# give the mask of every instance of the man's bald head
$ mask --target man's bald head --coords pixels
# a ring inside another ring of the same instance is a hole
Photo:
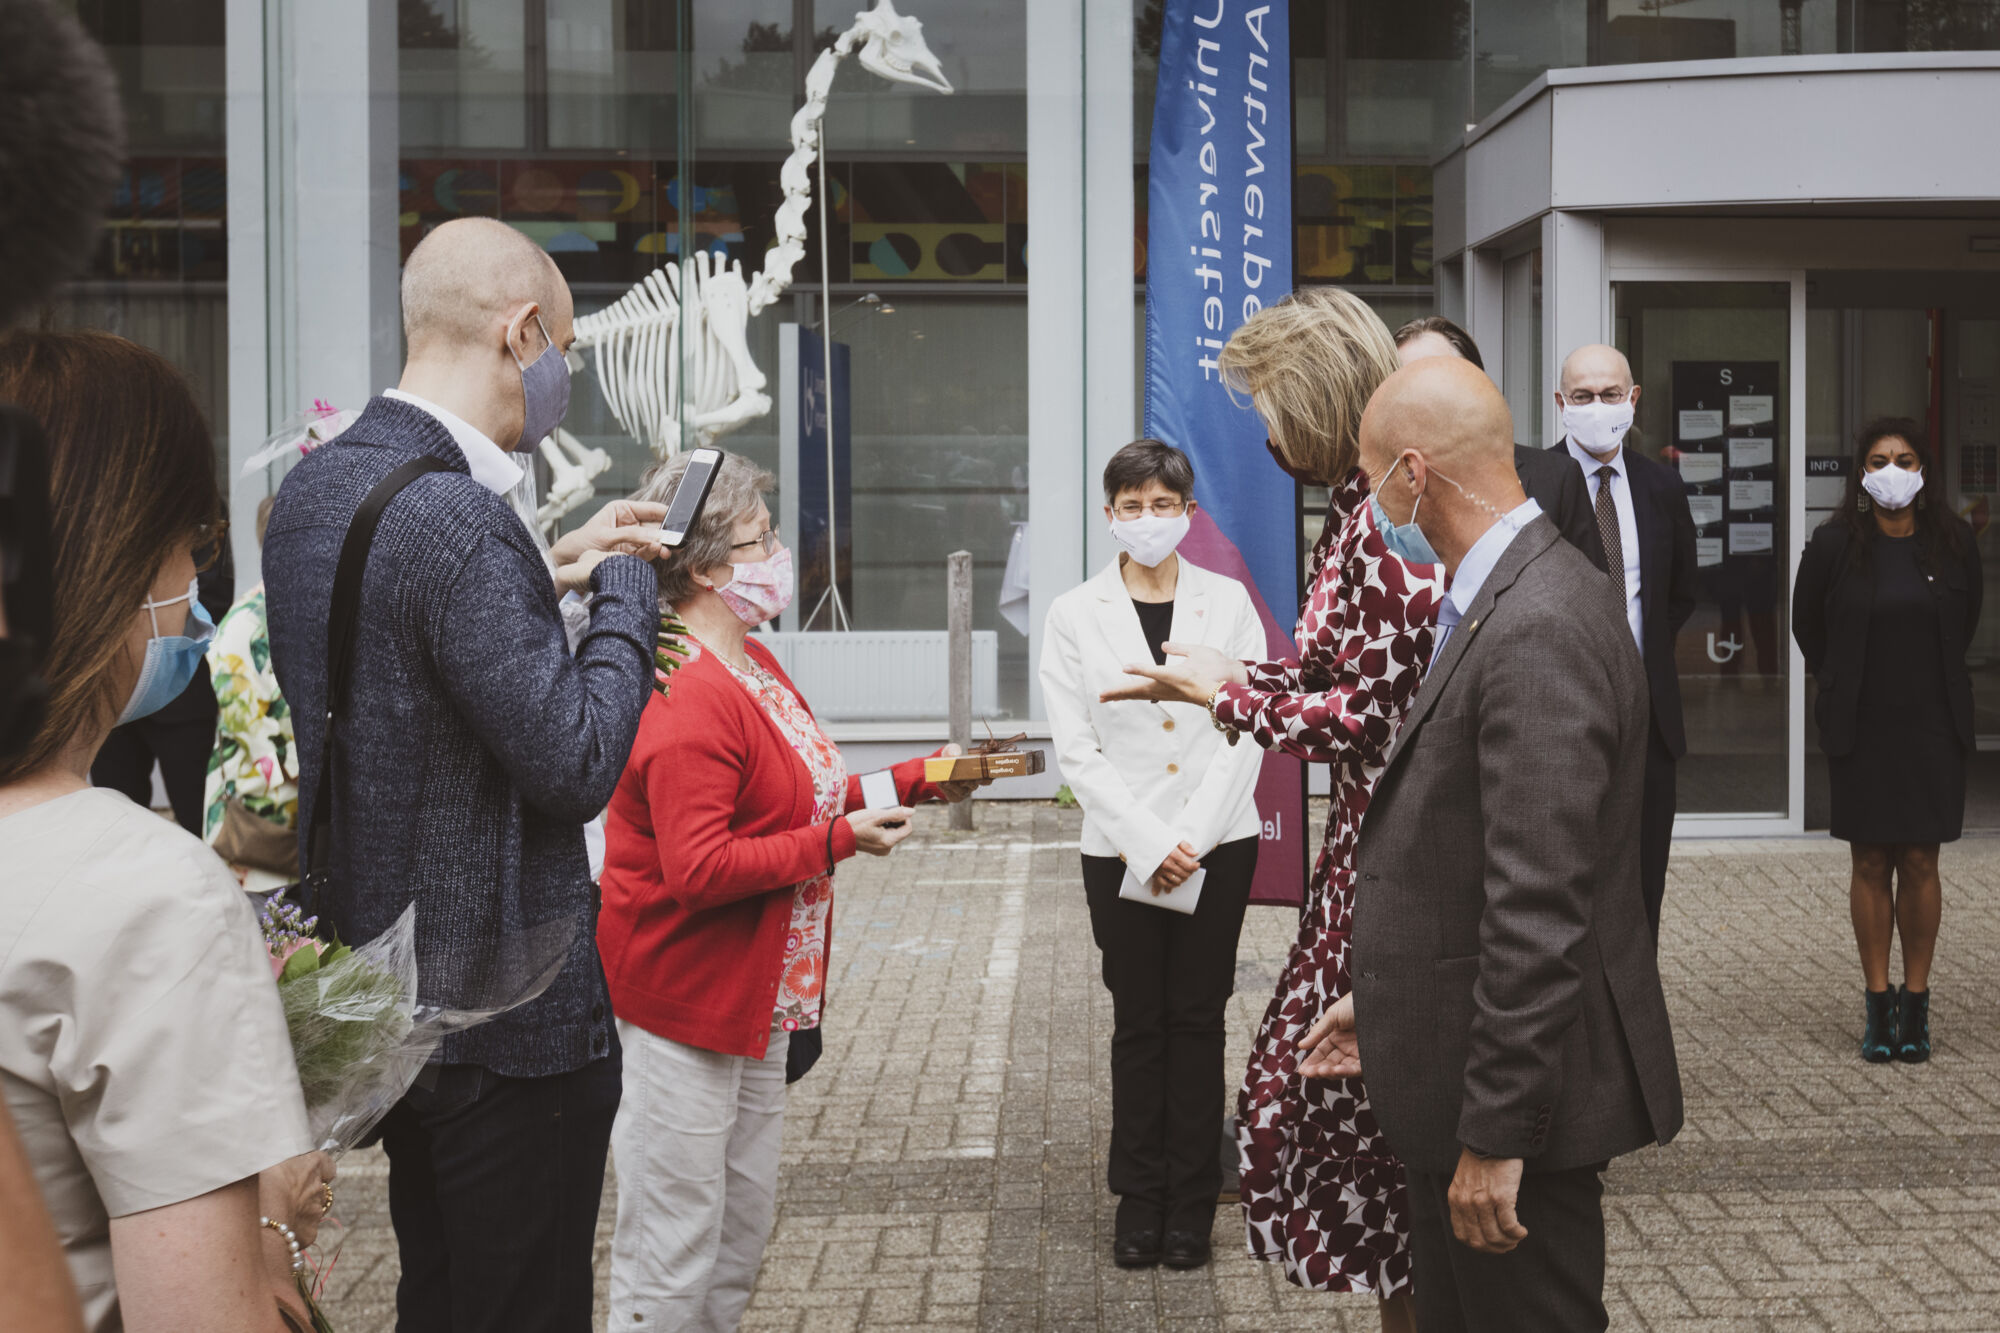
[[[563,340],[567,335],[572,310],[566,283],[548,254],[518,230],[492,218],[459,218],[437,227],[419,243],[404,267],[401,294],[405,335],[413,357],[435,350],[455,350],[489,343],[523,305],[536,304],[552,338]]]
[[[1370,401],[1361,425],[1361,460],[1371,476],[1377,476],[1407,451],[1420,452],[1430,465],[1457,478],[1462,471],[1469,479],[1497,466],[1512,471],[1512,419],[1503,396],[1484,372],[1464,358],[1441,356],[1416,359],[1387,378]]]
[[[1616,348],[1602,344],[1589,344],[1577,348],[1563,361],[1559,381],[1560,388],[1565,394],[1574,388],[1587,388],[1595,392],[1604,387],[1631,389],[1633,377],[1628,359]]]
[[[1491,379],[1470,361],[1455,357],[1421,357],[1387,377],[1370,401],[1360,428],[1361,461],[1375,485],[1377,501],[1390,524],[1415,524],[1450,573],[1480,536],[1525,500],[1514,464],[1512,420],[1505,401]]]

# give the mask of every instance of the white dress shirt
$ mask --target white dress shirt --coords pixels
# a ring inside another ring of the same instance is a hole
[[[1529,499],[1504,515],[1482,535],[1465,554],[1451,578],[1449,588],[1439,607],[1437,622],[1437,635],[1431,659],[1432,665],[1438,660],[1446,643],[1479,593],[1489,575],[1521,529],[1543,512],[1535,500]]]
[[[1618,519],[1626,598],[1626,616],[1635,641],[1643,654],[1642,580],[1640,550],[1634,506],[1627,468],[1627,456],[1622,445],[1614,458],[1606,465],[1569,439],[1565,439],[1565,445],[1572,458],[1582,467],[1593,506],[1593,511],[1602,482],[1598,474],[1601,468],[1608,465],[1614,469],[1612,496]]]

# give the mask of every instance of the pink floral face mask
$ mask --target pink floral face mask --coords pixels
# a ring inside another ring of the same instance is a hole
[[[791,605],[794,594],[794,571],[791,553],[788,548],[780,548],[776,553],[759,562],[732,564],[734,573],[731,582],[715,589],[718,595],[743,622],[753,627],[775,618]]]

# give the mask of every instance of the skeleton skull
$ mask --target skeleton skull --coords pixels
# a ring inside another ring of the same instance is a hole
[[[858,56],[864,68],[887,80],[913,84],[946,94],[954,91],[940,64],[923,39],[921,20],[899,15],[890,0],[878,0],[874,9],[857,15],[857,27],[866,37]]]

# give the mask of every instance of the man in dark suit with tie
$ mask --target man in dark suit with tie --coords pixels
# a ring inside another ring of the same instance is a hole
[[[1514,463],[1524,491],[1556,526],[1563,537],[1601,569],[1606,568],[1602,544],[1588,494],[1563,451],[1515,444]],[[1463,328],[1443,316],[1427,316],[1406,323],[1393,334],[1402,366],[1428,356],[1458,356],[1484,371],[1483,359],[1474,340]]]
[[[1391,522],[1415,521],[1451,577],[1427,674],[1385,762],[1355,849],[1354,986],[1307,1035],[1306,1078],[1365,1076],[1376,1119],[1406,1170],[1416,1323],[1428,1333],[1568,1333],[1606,1328],[1602,1173],[1610,1158],[1674,1137],[1682,1122],[1682,1100],[1668,1016],[1638,887],[1641,781],[1650,734],[1645,673],[1607,578],[1566,544],[1521,488],[1510,460],[1511,420],[1499,392],[1483,374],[1458,359],[1430,358],[1401,369],[1379,388],[1361,424],[1361,457]]]
[[[1675,636],[1693,612],[1697,599],[1695,530],[1683,483],[1675,470],[1624,447],[1640,394],[1626,357],[1613,347],[1595,344],[1577,348],[1564,362],[1556,396],[1565,431],[1563,447],[1585,478],[1613,582],[1622,593],[1627,621],[1645,663],[1651,706],[1652,734],[1647,755],[1641,838],[1642,888],[1649,918],[1657,939],[1675,811],[1676,765],[1687,749],[1675,651]]]

